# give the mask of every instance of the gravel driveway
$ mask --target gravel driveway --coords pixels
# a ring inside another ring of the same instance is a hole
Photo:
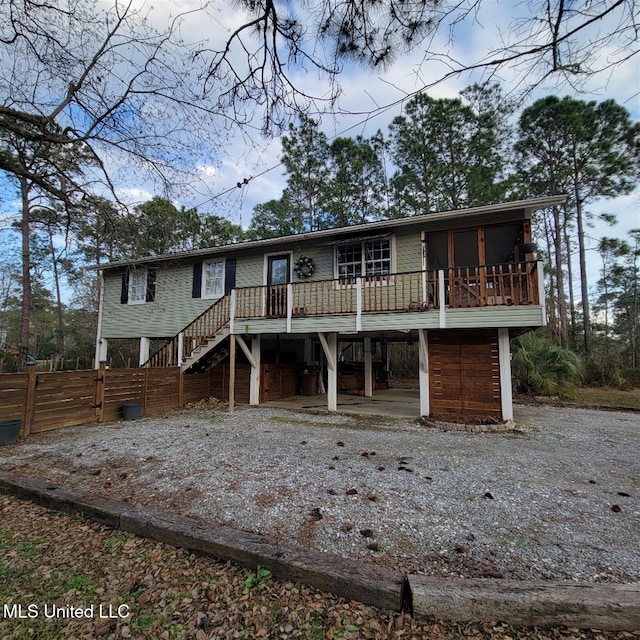
[[[409,420],[322,414],[313,415],[268,408],[240,408],[233,414],[212,410],[187,410],[159,418],[69,428],[30,437],[28,442],[0,448],[1,467],[120,499],[221,523],[292,542],[417,573],[448,575],[628,582],[640,580],[640,414],[540,406],[516,406],[517,432],[506,434],[476,434],[440,431]]]

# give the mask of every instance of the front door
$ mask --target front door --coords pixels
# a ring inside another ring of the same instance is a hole
[[[286,317],[287,313],[287,286],[290,281],[290,271],[291,267],[289,254],[276,255],[268,256],[267,281],[267,317]]]

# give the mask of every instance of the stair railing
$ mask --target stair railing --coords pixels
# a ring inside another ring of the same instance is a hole
[[[228,294],[216,301],[186,326],[168,342],[155,352],[142,366],[147,367],[155,367],[178,366],[200,346],[210,339],[230,321],[231,296]]]

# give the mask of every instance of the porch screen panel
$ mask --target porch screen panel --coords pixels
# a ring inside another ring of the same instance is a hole
[[[522,225],[514,225],[516,224],[497,227],[488,227],[484,229],[485,245],[485,260],[487,265],[495,265],[516,262],[518,253],[517,251],[518,245],[522,242],[523,232]]]
[[[459,267],[475,267],[479,265],[478,236],[476,229],[471,231],[456,232],[453,239],[454,249],[454,266]]]
[[[447,269],[449,265],[448,256],[448,234],[446,233],[436,233],[427,235],[426,239],[427,253],[427,265],[429,270]]]

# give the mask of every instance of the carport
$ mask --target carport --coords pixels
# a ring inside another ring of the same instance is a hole
[[[407,418],[418,418],[420,413],[419,389],[392,388],[390,389],[379,389],[371,396],[366,397],[353,394],[338,393],[337,402],[337,411],[348,414],[361,415],[372,415]],[[327,412],[327,402],[326,393],[311,397],[298,395],[283,399],[267,402],[262,406],[288,409],[293,411],[297,410]]]

